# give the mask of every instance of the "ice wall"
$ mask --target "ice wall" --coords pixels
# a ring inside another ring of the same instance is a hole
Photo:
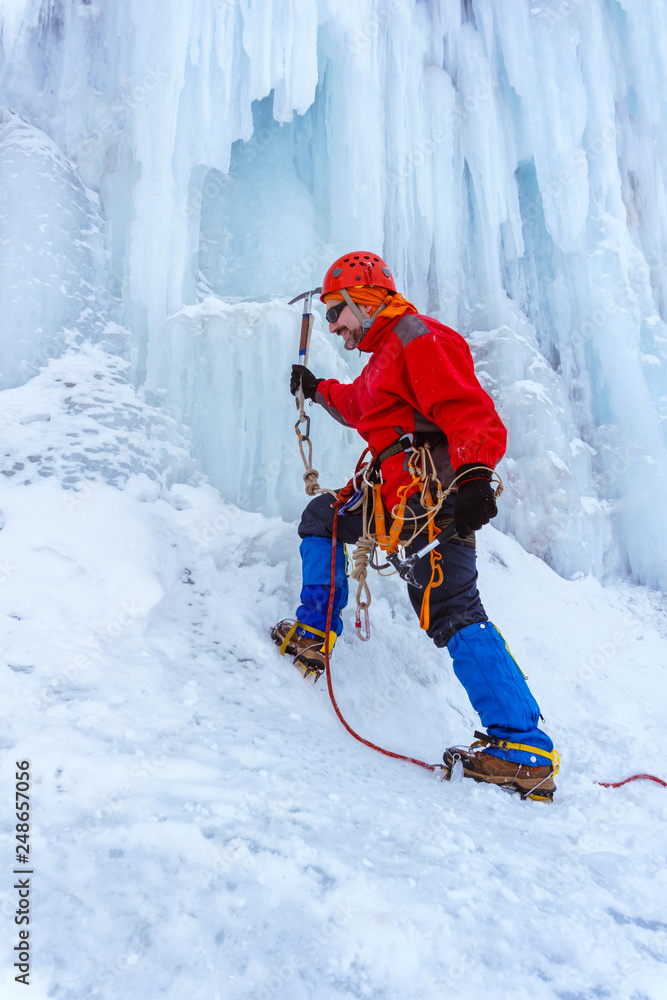
[[[353,5],[324,0],[88,0],[2,0],[2,97],[10,108],[52,139],[102,205],[114,316],[131,331],[136,378],[193,428],[202,465],[228,498],[272,511],[297,509],[301,477],[273,483],[248,471],[241,478],[219,459],[221,427],[237,429],[235,469],[256,470],[279,445],[277,386],[289,367],[287,317],[264,308],[242,353],[235,340],[240,318],[272,299],[285,299],[318,283],[334,255],[358,245],[383,251],[412,301],[468,335],[485,381],[510,429],[502,525],[562,572],[625,572],[653,586],[667,586],[663,544],[667,526],[667,466],[664,437],[666,332],[665,206],[667,9],[661,0],[361,0]],[[334,456],[343,431],[319,421],[320,455]],[[194,310],[212,297],[222,302],[215,317]],[[232,390],[238,367],[245,386],[240,399]],[[323,374],[333,371],[333,361],[322,355]]]
[[[94,193],[85,191],[75,171],[57,147],[45,134],[0,106],[0,322],[3,328],[0,343],[0,389],[23,383],[49,357],[61,352],[67,340],[67,331],[91,338],[101,332],[100,315],[107,303],[101,223]]]

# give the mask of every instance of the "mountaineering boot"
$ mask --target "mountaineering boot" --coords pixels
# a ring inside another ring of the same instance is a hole
[[[318,630],[297,621],[289,620],[284,620],[273,626],[270,633],[272,639],[280,649],[281,656],[287,653],[293,656],[295,665],[305,679],[315,684],[325,670],[324,633]],[[332,632],[330,636],[330,654],[336,639],[336,635]]]
[[[476,781],[494,784],[509,792],[518,792],[523,799],[528,798],[538,801],[552,801],[556,787],[553,777],[557,770],[550,764],[546,765],[521,764],[515,761],[503,760],[482,750],[473,752],[474,747],[480,745],[476,743],[469,748],[451,747],[442,755],[446,771],[445,780],[451,780],[453,769],[460,763],[463,769],[463,776],[471,778]]]
[[[528,686],[526,678],[511,653],[503,637],[493,623],[487,620],[469,625],[457,631],[446,646],[452,658],[454,672],[463,685],[488,735],[485,740],[492,745],[486,753],[503,761],[528,765],[548,765],[552,757],[553,743],[548,735],[539,728],[540,716],[539,707]]]
[[[455,674],[465,687],[473,707],[478,713],[488,734],[474,733],[479,740],[469,748],[451,747],[443,755],[447,780],[451,780],[461,769],[464,777],[497,785],[508,791],[518,792],[521,796],[550,801],[556,788],[553,778],[559,767],[558,756],[548,735],[539,728],[540,711],[522,672],[499,631],[489,620],[468,625],[454,634],[447,647],[452,659]]]

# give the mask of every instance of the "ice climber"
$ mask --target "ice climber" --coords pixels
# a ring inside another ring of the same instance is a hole
[[[535,799],[552,799],[557,758],[550,737],[539,727],[540,711],[523,674],[498,629],[488,619],[477,589],[475,533],[498,513],[491,475],[506,448],[506,431],[491,400],[475,376],[471,353],[463,337],[434,319],[423,315],[398,292],[387,264],[375,254],[355,251],[335,261],[325,275],[321,295],[330,332],[343,338],[346,351],[357,349],[370,357],[364,369],[351,384],[316,377],[305,366],[294,365],[289,389],[321,405],[337,421],[358,431],[373,453],[388,525],[411,483],[409,455],[417,445],[427,445],[443,490],[456,483],[434,520],[439,529],[453,522],[458,535],[437,545],[435,559],[420,558],[414,572],[421,589],[408,584],[409,597],[422,625],[437,647],[448,648],[455,671],[491,740],[446,750],[443,759],[449,777],[456,761],[462,762],[464,776],[498,785]],[[348,599],[344,543],[354,544],[363,531],[361,506],[344,512],[338,519],[335,581],[331,581],[333,505],[331,494],[320,494],[306,506],[299,527],[303,582],[296,620],[279,622],[272,630],[273,640],[307,673],[319,676],[324,667],[324,638],[332,583],[334,591],[330,644],[343,632],[341,613]],[[423,489],[412,480],[412,494],[407,501],[406,515],[424,515]],[[406,546],[406,556],[424,546],[424,535]]]

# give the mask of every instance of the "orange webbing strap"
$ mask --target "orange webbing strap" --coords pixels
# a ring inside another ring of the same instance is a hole
[[[430,625],[430,593],[432,588],[440,586],[443,581],[443,574],[441,564],[441,554],[434,549],[430,552],[431,572],[431,578],[424,592],[420,615],[420,627],[427,632]],[[434,524],[434,520],[430,517],[428,525],[429,542],[432,542],[440,531]],[[423,500],[427,508],[433,508],[434,502],[428,489],[423,493]]]
[[[382,496],[382,484],[379,482],[373,485],[374,507],[374,513],[377,544],[384,549],[389,545],[389,538],[386,533],[385,514]]]

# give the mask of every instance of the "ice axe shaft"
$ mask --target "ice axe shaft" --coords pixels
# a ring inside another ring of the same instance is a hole
[[[322,289],[320,287],[303,293],[289,301],[289,305],[294,304],[299,301],[304,300],[299,348],[299,362],[307,366],[307,361],[312,323],[312,298],[314,294],[318,294]]]

